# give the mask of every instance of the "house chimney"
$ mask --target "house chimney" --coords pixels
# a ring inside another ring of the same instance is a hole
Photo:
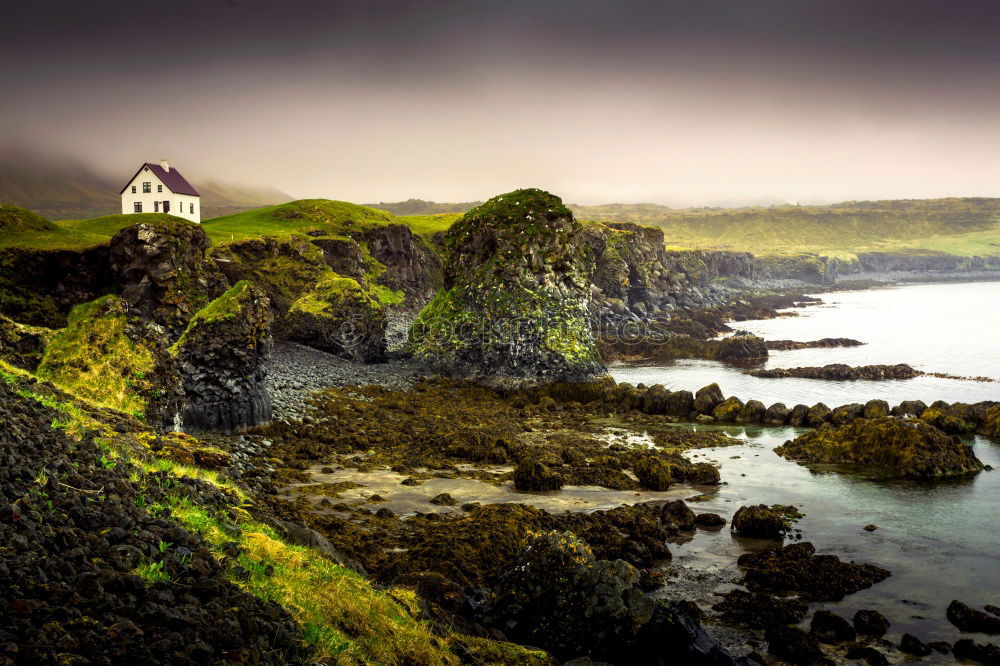
[[[165,159],[161,159],[160,164],[164,171],[168,172],[170,171],[170,167],[168,161]]]

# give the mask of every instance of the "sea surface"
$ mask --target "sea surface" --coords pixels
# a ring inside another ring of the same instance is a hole
[[[670,390],[695,390],[716,381],[725,395],[787,405],[824,403],[832,407],[881,397],[892,404],[909,399],[974,402],[1000,399],[1000,282],[972,282],[911,285],[878,289],[820,294],[824,304],[787,311],[798,315],[731,324],[769,340],[787,339],[800,341],[844,337],[865,342],[861,347],[772,351],[763,368],[783,368],[843,363],[851,366],[906,363],[919,370],[965,377],[988,377],[995,382],[966,381],[925,376],[907,380],[842,382],[793,378],[767,379],[753,377],[734,367],[719,362],[700,360],[681,360],[664,365],[648,366],[613,365],[609,370],[618,382],[662,384]]]
[[[720,429],[746,442],[738,446],[696,451],[687,455],[719,464],[724,485],[691,505],[697,511],[713,511],[729,518],[743,504],[795,504],[805,515],[797,525],[819,552],[882,566],[893,572],[887,580],[833,604],[820,604],[849,616],[861,608],[876,608],[893,622],[888,637],[895,642],[907,631],[926,641],[968,638],[990,643],[997,637],[961,633],[945,619],[945,609],[953,598],[977,607],[1000,603],[1000,445],[981,437],[966,438],[982,461],[999,469],[939,483],[876,480],[848,467],[805,466],[780,458],[772,449],[799,434],[797,429],[679,424],[684,429]],[[769,339],[813,340],[825,337],[849,337],[868,343],[861,347],[774,352],[765,367],[789,367],[845,363],[850,365],[905,363],[929,372],[1000,379],[1000,282],[919,285],[820,295],[825,304],[796,310],[799,316],[738,323],[739,328]],[[726,395],[786,404],[823,402],[832,406],[882,397],[893,404],[905,399],[961,401],[1000,400],[1000,383],[960,381],[928,377],[886,382],[753,378],[723,364],[705,361],[680,361],[663,367],[613,367],[615,380],[693,390],[717,380]],[[738,555],[765,546],[761,541],[735,538],[727,527],[717,531],[699,530],[691,540],[673,545],[674,566],[706,573],[709,589],[715,579],[720,593],[733,578]],[[869,523],[879,525],[872,533],[862,528]]]

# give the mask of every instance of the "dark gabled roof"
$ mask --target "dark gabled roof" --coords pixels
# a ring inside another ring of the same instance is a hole
[[[145,168],[149,168],[162,182],[173,193],[200,196],[196,189],[190,184],[176,168],[171,167],[169,172],[163,169],[159,164],[149,163],[144,163],[120,191],[119,194],[123,193],[141,171]]]

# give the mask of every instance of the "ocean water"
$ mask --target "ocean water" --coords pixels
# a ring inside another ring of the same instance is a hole
[[[840,382],[792,378],[766,379],[745,375],[741,369],[714,361],[684,360],[657,366],[614,365],[609,369],[618,382],[661,384],[672,390],[694,390],[717,381],[725,395],[787,405],[825,403],[830,407],[880,398],[894,404],[906,399],[961,401],[1000,400],[1000,282],[975,282],[913,285],[870,290],[821,294],[824,304],[793,310],[798,316],[741,322],[732,325],[770,340],[786,339],[806,341],[829,337],[851,338],[867,343],[860,347],[773,351],[764,368],[819,366],[834,363],[857,365],[907,363],[919,370],[965,377],[986,377],[997,381],[981,382],[927,377],[885,382],[867,381]]]

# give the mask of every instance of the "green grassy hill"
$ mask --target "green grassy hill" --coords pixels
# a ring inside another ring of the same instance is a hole
[[[571,206],[579,218],[603,221],[628,222],[657,226],[663,229],[668,244],[690,248],[743,250],[765,255],[808,251],[837,256],[868,250],[924,249],[939,250],[966,255],[1000,255],[1000,198],[950,198],[946,199],[848,202],[823,206],[788,205],[731,209],[673,209],[652,204],[615,204],[596,206]]]

